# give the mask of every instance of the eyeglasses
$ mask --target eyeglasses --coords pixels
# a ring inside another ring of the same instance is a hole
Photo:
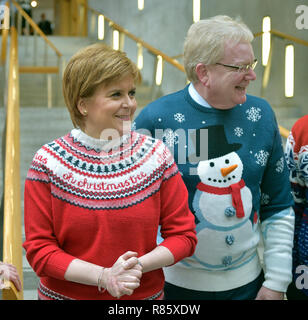
[[[226,67],[232,68],[238,72],[241,73],[247,73],[250,69],[253,70],[254,70],[257,64],[257,59],[255,59],[251,64],[236,66],[238,65],[231,65],[219,63],[215,63],[218,65],[220,65]]]

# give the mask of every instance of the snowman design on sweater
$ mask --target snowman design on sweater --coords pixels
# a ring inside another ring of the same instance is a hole
[[[257,230],[258,214],[253,210],[252,201],[252,195],[250,190],[245,184],[242,175],[244,169],[242,161],[236,151],[241,148],[241,144],[237,143],[229,144],[225,136],[224,127],[220,125],[204,128],[208,130],[208,155],[207,159],[201,160],[197,167],[197,172],[201,182],[197,186],[192,205],[199,222],[196,228],[198,236],[198,244],[195,253],[192,258],[204,268],[210,271],[226,270],[232,268],[237,268],[250,261],[255,255],[255,249],[251,242],[252,240],[256,245],[259,241],[259,234]]]

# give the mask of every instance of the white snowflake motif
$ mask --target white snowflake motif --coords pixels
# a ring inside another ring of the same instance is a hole
[[[238,137],[241,137],[242,136],[244,132],[242,128],[238,127],[237,126],[234,130],[234,134]]]
[[[257,107],[251,107],[250,109],[246,110],[247,115],[247,119],[253,122],[256,122],[260,120],[261,118],[261,114],[260,116],[261,109]]]
[[[169,147],[173,147],[176,143],[177,145],[179,141],[179,135],[176,133],[172,131],[174,130],[169,129],[165,131],[162,137],[163,142]]]
[[[174,118],[177,122],[181,123],[185,121],[185,115],[181,113],[176,113],[175,115],[174,113]]]
[[[262,166],[265,166],[266,165],[269,154],[267,151],[261,150],[259,152],[254,155],[257,158],[256,163]]]
[[[284,168],[284,160],[282,156],[276,163],[276,172],[281,173],[283,172]]]
[[[270,198],[268,194],[262,193],[261,196],[261,204],[264,205],[269,204]]]

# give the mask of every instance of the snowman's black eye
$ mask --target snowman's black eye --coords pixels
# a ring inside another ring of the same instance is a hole
[[[230,162],[227,158],[225,161],[226,164],[229,164]]]
[[[213,167],[214,167],[214,162],[210,162],[210,166]]]

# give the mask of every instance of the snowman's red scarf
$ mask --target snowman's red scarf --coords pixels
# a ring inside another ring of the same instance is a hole
[[[232,196],[232,204],[233,206],[236,210],[236,214],[237,218],[243,218],[244,216],[244,211],[240,190],[245,186],[245,182],[242,178],[238,183],[233,184],[228,187],[216,187],[207,185],[201,182],[197,185],[197,189],[204,192],[221,195],[226,194],[231,194]]]

